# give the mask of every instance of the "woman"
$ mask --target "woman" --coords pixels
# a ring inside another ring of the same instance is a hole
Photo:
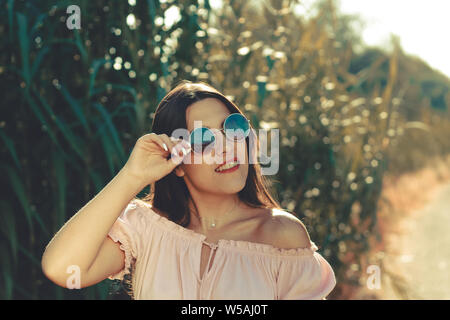
[[[183,82],[166,95],[156,110],[151,133],[139,138],[126,164],[112,181],[61,228],[48,245],[42,259],[42,268],[47,277],[60,286],[68,287],[68,266],[76,266],[80,272],[79,288],[95,284],[105,279],[122,279],[132,271],[132,289],[134,299],[324,299],[332,290],[336,283],[334,272],[326,260],[319,254],[303,223],[293,215],[283,211],[269,193],[261,173],[261,167],[254,161],[256,152],[251,142],[255,136],[245,117],[235,104],[208,84]],[[152,192],[144,199],[134,198],[148,184],[152,185]],[[181,129],[187,134],[182,140],[172,134]]]

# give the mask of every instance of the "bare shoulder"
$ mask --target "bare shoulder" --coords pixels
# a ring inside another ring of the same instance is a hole
[[[137,205],[145,207],[151,207],[151,204],[148,202],[142,199],[138,198],[134,198],[131,202]]]
[[[147,208],[151,210],[155,213],[163,217],[168,218],[168,215],[162,211],[153,206],[151,202],[136,198],[134,201],[136,204],[144,208]]]
[[[308,248],[311,246],[310,242],[310,238],[306,227],[301,220],[297,218],[294,214],[288,212],[281,209],[272,209],[269,214],[269,215],[264,224],[265,233],[271,238],[271,241],[275,247],[287,249],[298,248]]]

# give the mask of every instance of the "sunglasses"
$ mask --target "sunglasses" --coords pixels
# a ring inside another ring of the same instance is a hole
[[[241,141],[246,138],[247,138],[250,132],[250,121],[246,117],[239,113],[230,114],[224,121],[222,130],[220,128],[219,131],[224,132],[226,138],[232,141]],[[193,130],[190,135],[189,139],[193,151],[199,153],[203,153],[207,146],[211,148],[214,144],[216,140],[216,136],[214,132],[210,129],[206,127],[201,127]]]

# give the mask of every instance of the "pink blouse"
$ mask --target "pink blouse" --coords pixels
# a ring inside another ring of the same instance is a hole
[[[324,299],[335,288],[336,280],[332,267],[317,251],[317,247],[311,240],[311,247],[290,249],[277,248],[271,245],[238,240],[219,240],[217,244],[205,242],[206,236],[184,227],[158,214],[151,209],[151,205],[134,198],[122,212],[112,227],[108,234],[112,240],[121,242],[120,247],[125,253],[125,269],[107,277],[112,280],[117,279],[122,280],[125,274],[132,272],[131,279],[134,299],[178,300],[192,299],[244,300],[305,299]],[[209,245],[211,254],[215,251],[213,262],[209,270],[207,265],[201,280],[200,270],[201,252],[203,244]]]

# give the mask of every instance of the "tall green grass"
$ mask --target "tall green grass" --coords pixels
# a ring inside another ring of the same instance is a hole
[[[137,1],[135,8],[123,1],[80,2],[82,30],[68,30],[65,24],[67,1],[40,1],[39,5],[24,1],[2,2],[0,33],[0,82],[3,98],[0,125],[3,182],[0,221],[1,256],[0,299],[112,299],[109,279],[89,288],[72,291],[55,286],[41,273],[40,260],[45,246],[66,221],[107,184],[124,164],[137,138],[150,131],[153,112],[164,95],[181,79],[206,81],[232,98],[250,118],[255,128],[280,128],[280,172],[270,180],[282,205],[304,221],[312,238],[336,271],[338,285],[334,298],[344,298],[348,288],[359,286],[365,271],[360,269],[377,230],[377,208],[383,176],[387,170],[414,169],[425,163],[428,153],[446,154],[450,151],[447,137],[450,129],[447,110],[433,107],[449,87],[448,81],[405,55],[394,38],[392,52],[369,50],[357,54],[354,47],[359,44],[358,35],[350,29],[351,18],[340,15],[333,1],[318,1],[317,14],[308,19],[295,14],[293,1],[224,1],[224,9],[213,10],[208,1],[182,1],[175,3],[180,9],[181,19],[168,29],[159,20],[174,2]],[[422,122],[432,129],[425,135],[408,125],[412,121]],[[141,24],[132,30],[125,22],[131,12]],[[427,150],[414,165],[407,165],[422,150]],[[411,153],[408,138],[413,136],[417,144]],[[357,203],[362,208],[355,218],[354,208]]]

